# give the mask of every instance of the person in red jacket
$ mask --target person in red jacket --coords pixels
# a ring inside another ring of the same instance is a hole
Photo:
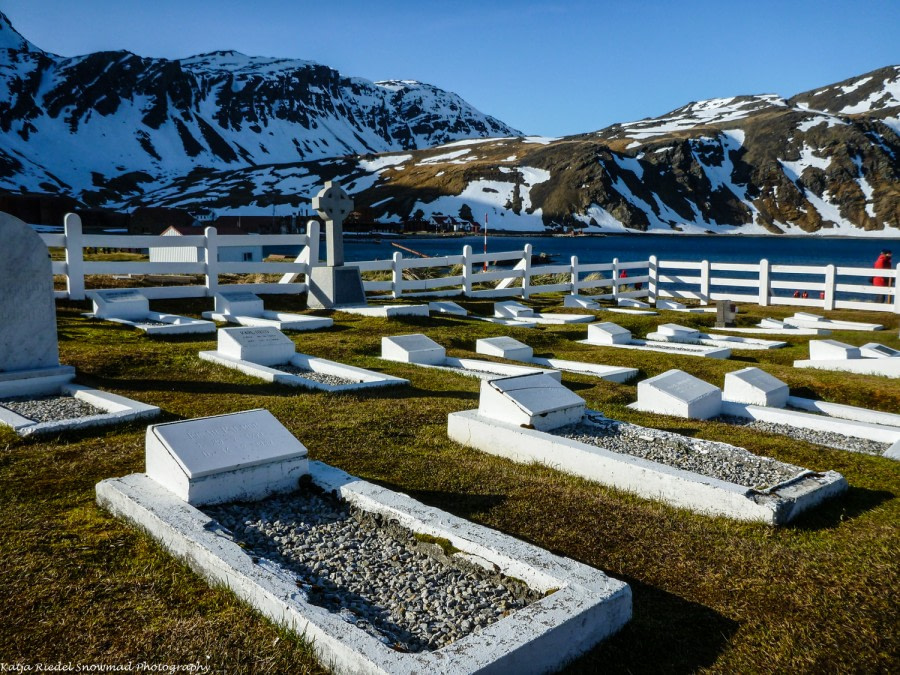
[[[892,269],[892,252],[886,249],[881,251],[879,256],[874,263],[874,268],[887,270]],[[877,276],[872,278],[873,285],[877,287],[886,288],[891,286],[892,279],[888,277],[879,277]],[[878,302],[889,302],[890,296],[886,295],[878,296]]]

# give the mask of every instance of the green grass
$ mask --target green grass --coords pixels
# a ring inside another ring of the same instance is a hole
[[[86,302],[58,305],[61,361],[77,367],[80,381],[162,407],[165,421],[265,406],[309,448],[310,456],[453,513],[595,567],[632,584],[635,616],[624,630],[568,667],[567,672],[890,672],[898,667],[898,580],[900,463],[826,448],[732,426],[639,413],[626,408],[637,388],[564,373],[563,382],[608,416],[733,444],[809,468],[842,472],[851,491],[782,529],[706,517],[620,492],[542,466],[520,465],[460,446],[446,438],[446,414],[476,407],[479,382],[470,378],[377,359],[382,335],[423,332],[447,347],[450,356],[472,356],[476,338],[508,334],[532,345],[536,354],[640,368],[643,378],[677,367],[721,386],[725,372],[755,364],[789,383],[794,394],[900,412],[900,381],[792,368],[792,360],[806,357],[806,339],[791,338],[788,349],[744,353],[728,361],[586,346],[573,342],[586,336],[584,325],[515,329],[449,317],[394,321],[338,314],[332,330],[291,334],[300,351],[408,378],[412,386],[353,395],[313,393],[267,384],[197,359],[197,351],[214,348],[214,339],[152,339],[125,327],[82,318]],[[94,485],[102,479],[142,471],[144,426],[131,426],[25,441],[0,428],[0,662],[202,663],[221,673],[298,673],[323,671],[302,639],[278,629],[223,589],[213,588],[151,540],[94,505]],[[857,345],[874,339],[899,348],[897,315],[833,311],[829,317],[882,322],[891,329],[878,334],[839,332],[831,337]],[[659,317],[605,315],[641,336],[663,321],[710,327],[712,316],[663,312]],[[154,301],[153,309],[195,315],[211,306],[211,300]],[[766,316],[784,317],[793,309],[742,307],[739,322],[747,326]],[[300,308],[298,299],[273,295],[266,305],[287,310]],[[539,309],[559,311],[559,296],[538,298]],[[462,302],[472,311],[488,314],[490,302]]]

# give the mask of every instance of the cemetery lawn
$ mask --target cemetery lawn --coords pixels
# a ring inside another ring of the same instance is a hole
[[[598,568],[632,585],[634,618],[621,632],[566,668],[566,672],[897,672],[900,653],[900,462],[832,449],[715,422],[699,422],[635,412],[624,407],[636,398],[636,384],[615,384],[564,372],[563,382],[609,417],[733,444],[804,467],[842,472],[851,486],[848,493],[781,528],[702,516],[636,497],[540,466],[520,465],[457,445],[446,437],[447,414],[477,407],[479,381],[449,372],[378,360],[381,336],[421,332],[445,346],[449,356],[474,356],[475,339],[508,334],[534,347],[536,355],[641,368],[641,379],[676,367],[722,387],[724,373],[755,364],[791,385],[792,394],[900,413],[900,380],[791,368],[793,360],[807,357],[807,338],[789,337],[786,350],[739,352],[727,361],[576,344],[587,335],[585,325],[515,329],[452,317],[391,320],[336,314],[333,329],[289,334],[302,352],[410,379],[411,386],[340,395],[311,392],[266,384],[199,359],[197,351],[215,349],[215,340],[199,336],[152,339],[130,328],[80,317],[89,303],[58,303],[61,362],[76,367],[81,382],[162,407],[166,421],[266,407],[309,448],[310,456],[455,514]],[[47,664],[200,664],[227,673],[324,673],[303,640],[278,628],[238,601],[225,589],[212,587],[149,538],[95,506],[94,487],[99,480],[143,471],[143,424],[28,440],[0,430],[0,663]],[[899,349],[897,314],[846,311],[826,313],[828,317],[882,323],[889,329],[878,333],[836,332],[830,338],[858,345],[874,340]],[[662,311],[659,317],[599,314],[641,337],[663,322],[709,328],[715,317]],[[153,301],[151,309],[199,317],[212,300]],[[741,306],[739,326],[792,314],[794,309]],[[268,296],[266,307],[291,311],[303,307],[297,298]],[[563,311],[559,295],[532,302],[542,311]],[[489,314],[490,302],[461,302],[472,312]]]

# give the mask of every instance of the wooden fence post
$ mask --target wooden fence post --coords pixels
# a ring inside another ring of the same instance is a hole
[[[710,301],[710,280],[711,266],[709,260],[704,260],[701,262],[700,275],[700,290],[699,292],[701,304],[707,305]]]
[[[464,245],[462,253],[462,290],[465,297],[471,296],[472,292],[472,272],[471,265],[472,247],[469,245]]]
[[[758,302],[759,306],[765,307],[769,306],[770,302],[771,288],[770,283],[771,269],[770,262],[766,259],[761,259],[759,265],[759,273]]]
[[[217,230],[215,227],[207,227],[205,230],[206,244],[204,250],[205,274],[205,283],[207,290],[207,297],[213,297],[218,291],[218,264],[218,253]]]
[[[830,264],[825,267],[824,294],[823,306],[825,310],[833,310],[835,306],[836,276],[836,270],[835,265]]]
[[[66,274],[66,283],[69,300],[85,300],[84,260],[83,253],[83,235],[81,218],[76,214],[67,212],[64,219]]]
[[[654,254],[648,257],[648,303],[655,304],[658,298],[658,259]]]
[[[531,282],[530,278],[531,274],[532,248],[532,244],[525,244],[524,248],[523,257],[522,297],[526,300],[529,296]]]
[[[392,264],[391,268],[392,278],[392,297],[396,299],[402,296],[402,292],[403,270],[402,265],[403,256],[401,252],[395,251],[392,257]]]

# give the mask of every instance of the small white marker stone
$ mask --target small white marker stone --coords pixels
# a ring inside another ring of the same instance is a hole
[[[218,329],[218,352],[223,355],[245,361],[266,366],[271,366],[288,362],[295,355],[295,346],[292,340],[273,327],[237,327]]]
[[[148,299],[135,289],[123,289],[121,290],[101,290],[93,291],[89,294],[93,302],[93,314],[98,318],[117,318],[129,320],[145,319],[150,312]]]
[[[544,374],[534,374],[486,381],[482,381],[478,411],[481,416],[515,425],[544,430],[549,430],[581,421],[585,408],[585,401],[555,380]]]
[[[443,347],[423,334],[412,334],[408,335],[382,337],[382,346],[381,357],[388,360],[417,364],[434,365],[439,365],[444,363],[446,359],[446,351]]]
[[[677,369],[673,369],[638,383],[638,399],[636,408],[644,411],[672,415],[694,419],[707,419],[718,416],[721,411],[721,391],[715,386]]]
[[[600,344],[629,344],[632,340],[632,335],[630,331],[612,322],[601,322],[588,325],[588,341]]]
[[[215,312],[228,315],[256,317],[263,317],[264,309],[263,300],[251,292],[245,291],[221,291],[215,295]]]
[[[860,352],[859,348],[848,344],[833,340],[810,340],[809,345],[809,350],[810,360],[838,360],[857,359],[861,358]]]
[[[499,357],[511,360],[526,361],[530,361],[533,357],[533,349],[529,346],[511,337],[495,337],[493,338],[485,338],[476,340],[476,352],[480,354]]]
[[[782,408],[786,405],[789,394],[789,389],[787,384],[758,368],[750,367],[725,374],[723,399],[730,401],[752,405],[768,407]]]

